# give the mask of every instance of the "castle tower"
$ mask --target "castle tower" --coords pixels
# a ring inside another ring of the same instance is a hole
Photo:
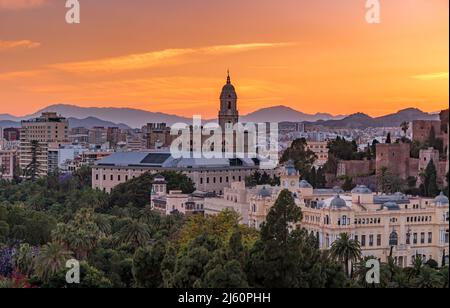
[[[235,88],[231,83],[231,78],[228,70],[227,83],[223,88],[220,97],[220,109],[218,119],[219,117],[219,124],[223,131],[230,125],[233,126],[239,121],[239,113],[237,107],[237,100],[238,98],[236,93]]]

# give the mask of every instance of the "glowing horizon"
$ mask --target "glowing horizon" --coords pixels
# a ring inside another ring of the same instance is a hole
[[[291,0],[280,1],[270,0],[229,0],[225,2],[201,0],[134,0],[125,2],[118,0],[81,2],[81,25],[69,25],[64,22],[65,8],[61,0],[0,0],[0,113],[24,116],[52,104],[69,104],[84,107],[123,107],[188,116],[201,112],[205,118],[217,117],[219,93],[225,81],[227,68],[231,70],[232,80],[238,92],[240,114],[246,114],[261,108],[282,105],[310,114],[321,112],[337,115],[363,112],[375,117],[412,107],[431,113],[448,108],[449,102],[449,39],[449,2],[445,0],[394,0],[382,3],[382,21],[378,26],[365,23],[365,0],[343,0],[338,3],[322,0],[313,1]]]

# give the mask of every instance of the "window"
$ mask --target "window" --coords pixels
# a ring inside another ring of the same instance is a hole
[[[417,244],[418,242],[418,235],[419,234],[415,233],[413,235],[413,244]]]
[[[425,234],[423,231],[421,234],[421,244],[425,244]]]
[[[432,244],[433,239],[433,235],[432,232],[429,232],[428,235],[428,243],[431,244]]]
[[[362,235],[361,240],[361,246],[364,247],[365,247],[366,243],[366,235]]]
[[[374,235],[369,235],[369,245],[371,248],[374,244]]]
[[[381,234],[378,234],[377,237],[377,246],[381,246],[382,244],[382,238]]]
[[[406,235],[406,245],[410,245],[411,241],[411,235],[412,234],[408,233]]]
[[[397,246],[398,244],[398,235],[395,231],[391,233],[389,240],[389,246]]]

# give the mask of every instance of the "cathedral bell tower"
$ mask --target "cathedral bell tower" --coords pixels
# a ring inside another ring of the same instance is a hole
[[[239,113],[237,107],[237,95],[235,89],[235,87],[231,84],[231,80],[230,75],[228,70],[227,83],[223,88],[220,97],[220,109],[218,119],[219,117],[219,124],[223,131],[229,126],[233,127],[239,120]]]

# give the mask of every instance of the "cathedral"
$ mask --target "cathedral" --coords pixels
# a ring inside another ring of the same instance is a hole
[[[228,128],[228,129],[232,128],[235,124],[239,122],[239,113],[237,107],[237,98],[238,100],[237,94],[235,88],[232,84],[230,75],[228,70],[227,81],[222,90],[220,97],[220,109],[218,117],[219,121],[219,124],[223,131]]]

